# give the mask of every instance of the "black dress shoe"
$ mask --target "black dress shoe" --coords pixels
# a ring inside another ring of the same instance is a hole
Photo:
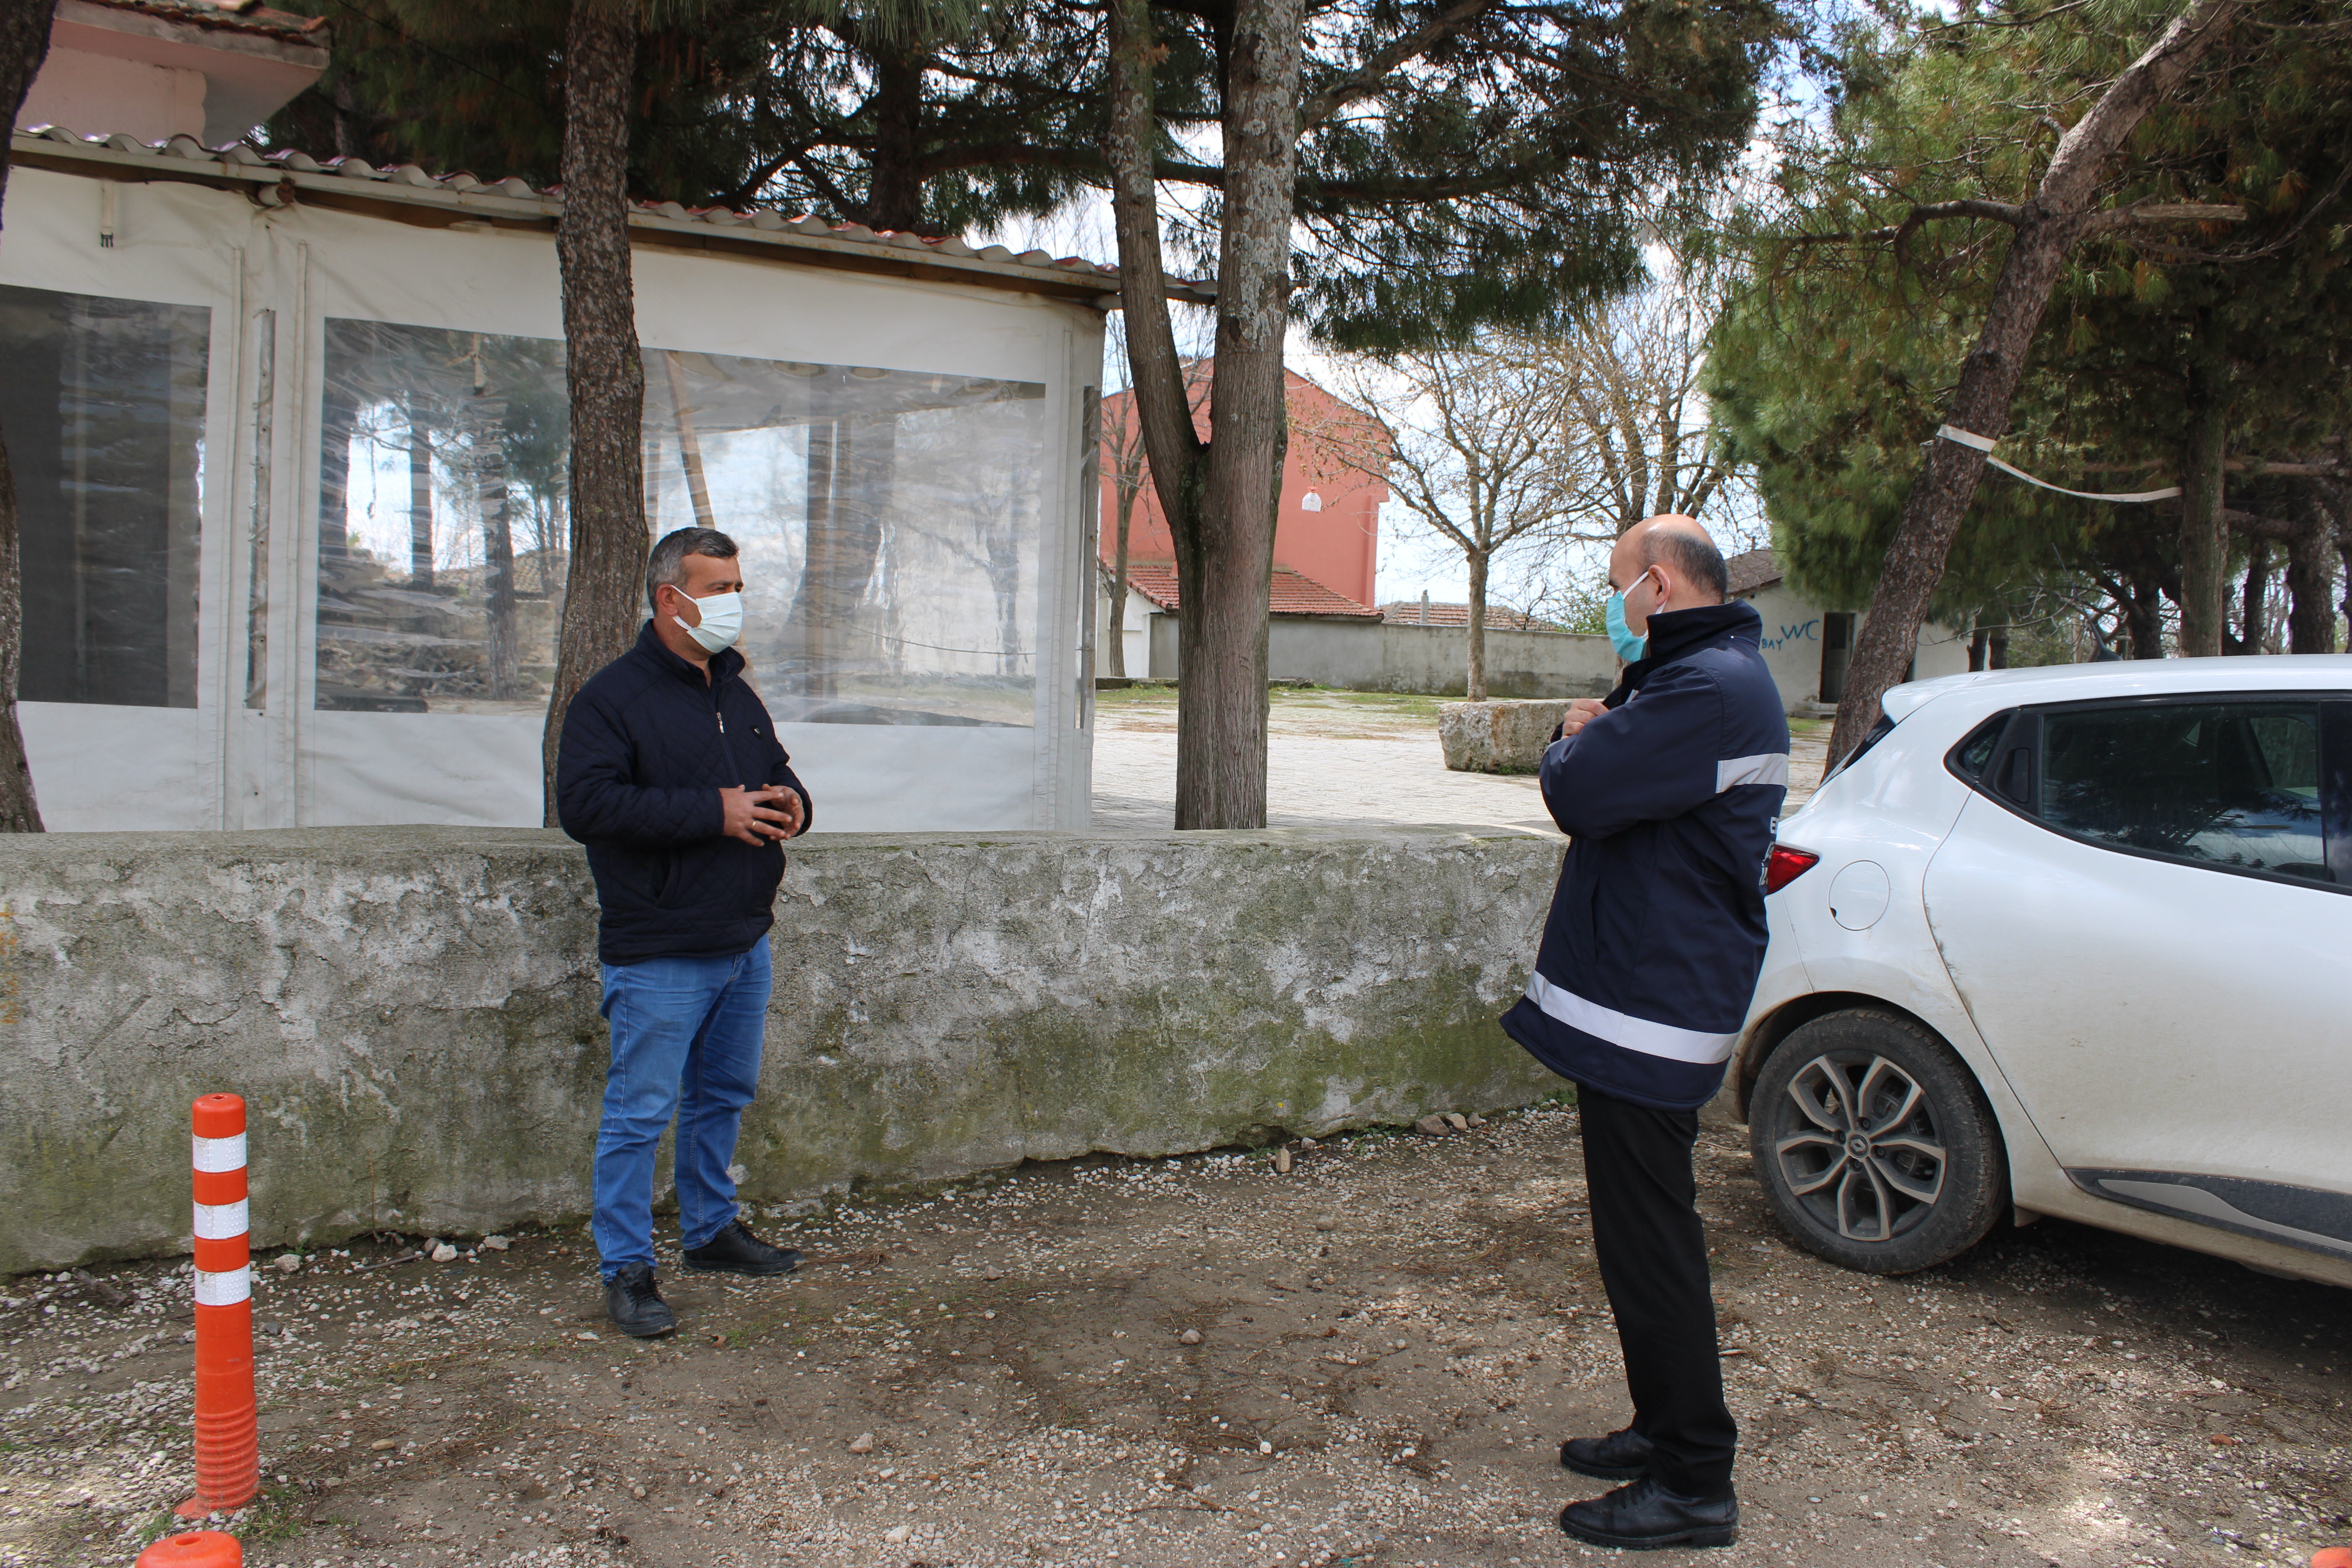
[[[1633,1480],[1646,1474],[1653,1446],[1646,1437],[1628,1428],[1596,1438],[1570,1438],[1560,1446],[1560,1463],[1566,1469],[1598,1479]]]
[[[1727,1485],[1713,1497],[1691,1498],[1670,1492],[1654,1479],[1646,1477],[1600,1497],[1569,1505],[1559,1516],[1560,1528],[1571,1537],[1592,1544],[1629,1550],[1646,1550],[1675,1547],[1706,1548],[1729,1546],[1737,1542],[1738,1512],[1735,1491]]]
[[[802,1260],[802,1254],[795,1250],[778,1248],[759,1239],[738,1219],[733,1220],[701,1247],[686,1250],[683,1256],[687,1268],[698,1271],[727,1272],[749,1276],[772,1276],[792,1272]]]
[[[676,1317],[658,1292],[651,1266],[642,1263],[624,1265],[605,1285],[605,1304],[609,1318],[624,1333],[635,1338],[659,1337],[676,1330]]]

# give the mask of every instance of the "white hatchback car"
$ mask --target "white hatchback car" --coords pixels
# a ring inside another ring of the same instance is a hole
[[[2008,1209],[2020,1223],[2050,1214],[2226,1257],[2270,1271],[2352,1286],[2352,656],[2117,662],[1948,677],[1891,690],[1874,734],[1780,829],[1767,871],[1769,950],[1731,1073],[1759,1175],[1782,1220],[1809,1249],[1852,1268],[1895,1274],[1939,1263],[1976,1243]]]

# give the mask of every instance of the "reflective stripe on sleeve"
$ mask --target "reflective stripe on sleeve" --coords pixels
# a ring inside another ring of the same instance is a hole
[[[1744,784],[1787,785],[1790,760],[1788,753],[1764,753],[1740,758],[1720,761],[1717,766],[1717,793]]]
[[[247,1164],[246,1134],[239,1133],[228,1138],[209,1138],[199,1136],[193,1139],[194,1171],[205,1173],[225,1173],[245,1168]]]
[[[1538,973],[1531,976],[1525,995],[1549,1016],[1611,1044],[1643,1054],[1691,1063],[1708,1064],[1727,1060],[1739,1037],[1738,1033],[1709,1034],[1637,1018],[1601,1005],[1551,983]]]
[[[231,1271],[211,1272],[197,1269],[194,1273],[194,1299],[198,1305],[227,1307],[250,1300],[251,1269],[248,1265]]]
[[[231,1239],[247,1235],[249,1228],[248,1204],[247,1200],[239,1200],[232,1204],[212,1205],[198,1203],[194,1205],[194,1237],[205,1239]]]

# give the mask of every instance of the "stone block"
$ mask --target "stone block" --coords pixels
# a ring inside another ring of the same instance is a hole
[[[1443,704],[1440,709],[1440,738],[1448,770],[1511,773],[1535,773],[1540,771],[1542,754],[1567,709],[1565,700],[1492,700]]]

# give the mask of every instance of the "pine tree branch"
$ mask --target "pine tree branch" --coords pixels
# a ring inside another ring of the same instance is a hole
[[[1300,105],[1298,130],[1302,137],[1349,105],[1378,94],[1399,68],[1422,55],[1436,44],[1463,30],[1466,25],[1496,7],[1499,0],[1457,0],[1457,3],[1372,53],[1358,69],[1324,87]]]

